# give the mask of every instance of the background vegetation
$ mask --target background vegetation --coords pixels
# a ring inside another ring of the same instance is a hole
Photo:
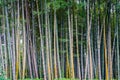
[[[120,78],[120,38],[120,0],[0,0],[0,80],[8,79],[12,80],[23,79],[36,79],[53,80],[58,78],[62,80],[66,79],[77,79],[81,80],[86,79],[99,79],[99,80],[103,79],[110,80],[115,79],[119,80]]]

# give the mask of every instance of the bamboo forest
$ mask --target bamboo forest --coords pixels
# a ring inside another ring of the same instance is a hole
[[[120,0],[0,0],[0,80],[120,80]]]

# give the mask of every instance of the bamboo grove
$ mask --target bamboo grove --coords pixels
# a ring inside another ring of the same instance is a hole
[[[58,79],[63,80],[68,78],[72,80],[76,79],[81,80],[86,79],[90,80],[95,79],[103,80],[102,79],[110,80],[115,79],[120,80],[120,22],[120,0],[0,0],[0,76],[2,76],[6,79],[14,80],[21,79],[23,80],[27,78],[32,79],[51,80]]]

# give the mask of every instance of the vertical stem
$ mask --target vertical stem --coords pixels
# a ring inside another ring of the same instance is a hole
[[[93,79],[93,71],[92,64],[92,60],[91,47],[90,35],[91,29],[90,19],[89,14],[90,16],[89,11],[90,7],[89,6],[89,0],[87,0],[87,54],[89,54],[90,60],[89,66],[90,70],[89,69],[90,75],[90,79]]]
[[[23,47],[24,45],[23,54],[23,67],[22,74],[23,72],[22,76],[22,80],[23,79],[25,78],[25,74],[26,62],[26,31],[25,24],[24,11],[24,0],[22,0],[22,18],[23,22],[22,20],[23,30]]]
[[[41,20],[40,22],[40,16],[41,15],[37,14],[38,19],[39,31],[41,39],[40,37],[41,52],[42,58],[43,68],[44,80],[48,79],[46,77],[46,67],[45,69],[46,66],[45,65],[44,52],[43,40],[42,31],[41,22],[40,24]],[[36,0],[37,10],[38,13],[39,11],[38,0]]]
[[[77,63],[78,75],[79,79],[81,80],[81,74],[80,65],[79,52],[78,39],[78,30],[77,19],[77,15],[75,16],[76,28],[76,42],[77,54]]]
[[[57,54],[55,53],[57,53],[56,48],[56,12],[54,10],[54,75],[56,79],[58,77],[57,72],[57,65],[56,58]]]
[[[73,33],[72,35],[73,31],[73,28],[72,30],[73,26],[72,22],[71,22],[72,20],[70,18],[70,10],[68,8],[68,21],[69,33],[69,38],[70,42],[69,40],[70,50],[70,62],[71,66],[70,64],[71,69],[70,67],[71,73],[70,71],[71,75],[71,78],[74,78],[74,66],[73,57],[74,59],[73,54]],[[73,18],[72,16],[71,18]],[[71,21],[70,21],[70,20],[71,20]]]
[[[106,80],[108,80],[108,64],[107,55],[106,42],[106,38],[105,25],[105,19],[104,22],[104,49],[105,61],[105,68],[106,72],[105,70],[106,74]]]

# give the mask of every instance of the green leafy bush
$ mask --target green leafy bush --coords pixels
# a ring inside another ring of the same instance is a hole
[[[5,73],[2,71],[0,71],[0,80],[6,80],[5,77]]]

